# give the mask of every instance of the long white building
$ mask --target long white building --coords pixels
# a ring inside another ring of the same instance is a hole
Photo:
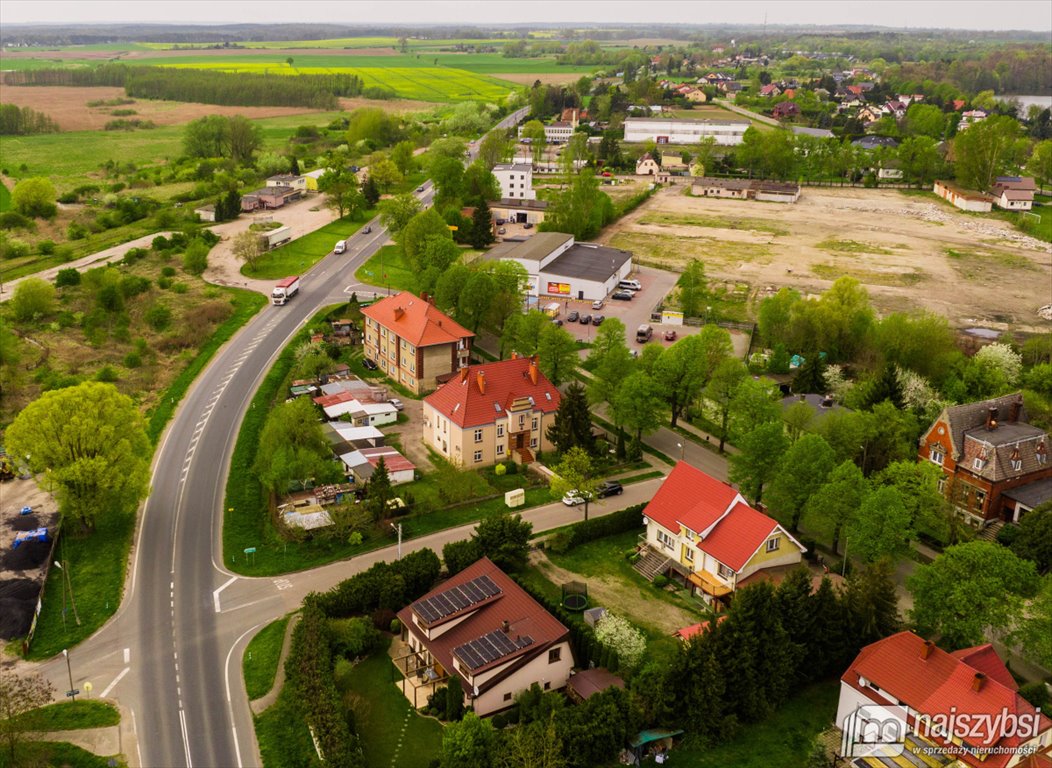
[[[750,127],[749,121],[721,120],[689,120],[646,118],[627,118],[624,122],[624,142],[631,143],[653,141],[657,144],[688,144],[699,143],[706,138],[714,138],[717,144],[726,146],[742,144],[745,131]]]

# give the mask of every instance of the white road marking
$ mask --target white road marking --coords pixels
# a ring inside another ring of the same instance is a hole
[[[278,590],[283,590],[293,587],[292,583],[289,579],[282,578],[278,579],[275,579],[273,583]]]
[[[192,763],[190,753],[189,741],[184,710],[181,707],[179,713],[182,733],[188,768],[192,768]]]
[[[239,745],[238,743],[236,727],[232,726],[232,730],[233,740],[235,747],[236,759],[238,768],[243,768]]]
[[[269,601],[274,598],[264,598],[257,600],[227,608],[224,612],[228,613],[248,607]]]
[[[236,581],[238,577],[233,576],[221,586],[213,591],[213,596],[215,612],[217,613],[221,613],[220,602],[220,593],[227,587]]]
[[[127,664],[130,662],[130,648],[125,648],[123,652],[124,663]]]
[[[137,726],[134,709],[129,708],[132,716],[132,729],[136,739],[136,750],[138,758],[138,763],[141,767],[143,764],[141,750],[137,734]]]
[[[108,697],[110,693],[123,677],[129,673],[130,669],[129,667],[125,667],[101,693],[99,697],[104,699]]]
[[[238,768],[243,768],[241,756],[237,738],[236,729],[233,725],[234,717],[230,684],[230,661],[234,650],[243,639],[262,625],[262,622],[247,630],[240,636],[235,641],[228,652],[225,663],[224,680],[228,705],[228,710],[232,726]]]

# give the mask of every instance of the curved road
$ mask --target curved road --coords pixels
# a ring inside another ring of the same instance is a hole
[[[91,680],[97,697],[117,698],[131,718],[121,732],[132,738],[123,746],[133,764],[144,766],[240,766],[261,764],[240,671],[242,650],[249,636],[262,625],[297,607],[308,592],[326,589],[351,573],[393,555],[386,549],[355,558],[353,567],[346,562],[280,578],[239,578],[222,567],[222,509],[229,462],[243,417],[263,376],[292,336],[323,306],[346,301],[352,292],[369,293],[374,288],[357,283],[353,273],[387,240],[387,231],[374,219],[371,234],[354,234],[344,255],[330,254],[301,278],[300,293],[284,306],[267,306],[218,352],[181,404],[154,458],[153,486],[139,524],[127,592],[114,619],[70,653],[75,687]],[[63,691],[67,681],[65,660],[60,656],[42,665],[40,670]],[[406,550],[465,536],[471,525],[412,541]],[[534,513],[553,517],[547,528],[563,523],[557,506]],[[507,128],[522,119],[522,109],[498,124]],[[433,192],[428,182],[419,198],[429,205]],[[640,488],[624,499],[648,492]]]

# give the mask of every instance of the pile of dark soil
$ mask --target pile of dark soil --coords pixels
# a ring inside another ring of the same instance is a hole
[[[0,639],[10,640],[27,635],[33,618],[33,613],[41,587],[37,582],[27,579],[0,580]]]

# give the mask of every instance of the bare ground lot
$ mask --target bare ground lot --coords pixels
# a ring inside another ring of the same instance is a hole
[[[151,121],[159,126],[178,125],[209,115],[243,115],[252,119],[316,113],[322,111],[305,107],[260,107],[226,106],[158,100],[134,99],[134,103],[109,106],[89,107],[88,102],[111,101],[125,98],[124,88],[115,87],[68,87],[4,86],[4,102],[34,109],[46,114],[56,121],[62,131],[102,130],[106,123],[117,118],[111,113],[115,110],[134,110],[136,114],[124,117]],[[344,111],[366,106],[382,106],[385,111],[404,112],[425,110],[435,106],[428,102],[405,100],[377,101],[358,98],[339,99]]]
[[[585,73],[578,72],[538,73],[519,72],[515,73],[496,73],[489,76],[519,84],[532,86],[537,81],[547,84],[553,84],[557,85],[573,83],[577,82]]]
[[[806,294],[823,292],[838,276],[853,276],[866,286],[879,312],[922,308],[946,316],[954,325],[982,325],[1028,331],[1047,331],[1050,325],[1037,317],[1036,310],[1049,302],[1052,279],[1052,246],[1019,233],[1006,222],[960,213],[939,201],[890,191],[806,188],[796,205],[689,197],[682,187],[670,187],[603,232],[598,240],[635,252],[636,262],[680,271],[690,258],[701,258],[711,279],[750,283],[755,296],[788,285]]]

